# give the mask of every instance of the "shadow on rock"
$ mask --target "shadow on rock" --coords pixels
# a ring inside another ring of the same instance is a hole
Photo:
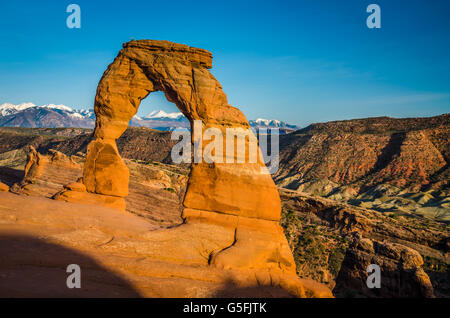
[[[267,286],[262,285],[248,286],[245,287],[241,286],[232,280],[228,280],[223,284],[222,288],[213,295],[214,298],[298,298],[284,289],[280,287],[272,286],[267,285]]]
[[[21,182],[24,176],[24,171],[7,167],[0,167],[0,182],[1,182],[9,186],[9,187],[13,186],[13,184]]]
[[[105,268],[89,257],[71,249],[56,244],[45,242],[37,238],[21,235],[10,235],[0,234],[0,297],[140,297],[139,293],[129,282]],[[78,264],[81,269],[81,288],[68,289],[66,282],[71,273],[66,273],[68,264]]]

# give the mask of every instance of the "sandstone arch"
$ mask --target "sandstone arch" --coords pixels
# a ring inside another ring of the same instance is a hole
[[[114,142],[126,129],[130,120],[137,112],[140,102],[152,92],[163,91],[169,101],[173,102],[190,121],[201,120],[204,128],[215,127],[224,130],[228,127],[236,127],[249,128],[249,124],[243,113],[236,108],[228,105],[227,98],[220,84],[208,70],[212,65],[212,54],[208,51],[166,41],[141,40],[126,43],[114,61],[105,72],[98,86],[95,102],[96,123],[95,140],[89,147],[88,157],[84,172],[84,182],[89,192],[125,198],[128,192],[127,185],[128,175],[126,166],[121,162]],[[274,183],[262,163],[252,164],[212,164],[200,163],[193,166],[184,203],[185,207],[277,221],[280,216],[280,200]]]
[[[184,201],[183,219],[186,223],[177,228],[152,232],[147,235],[149,246],[145,254],[149,257],[174,262],[199,264],[233,270],[240,270],[245,280],[253,281],[280,284],[297,295],[304,295],[303,287],[297,279],[294,261],[282,229],[278,223],[281,211],[280,199],[275,185],[262,162],[252,163],[203,163],[193,164]],[[119,155],[115,141],[126,129],[131,118],[136,114],[141,100],[154,91],[163,91],[169,101],[173,102],[190,121],[201,120],[203,130],[214,126],[222,131],[231,127],[249,128],[249,124],[242,112],[229,104],[220,84],[209,71],[212,66],[212,54],[205,50],[165,41],[140,40],[126,43],[115,59],[108,67],[99,83],[95,100],[96,125],[93,140],[89,145],[83,176],[83,182],[89,192],[85,194],[65,192],[58,197],[64,200],[88,200],[88,196],[96,195],[98,201],[125,209],[124,198],[128,193],[128,170]]]

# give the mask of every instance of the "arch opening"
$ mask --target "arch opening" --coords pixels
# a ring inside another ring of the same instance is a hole
[[[95,139],[89,145],[83,176],[83,180],[88,192],[119,198],[127,197],[129,172],[119,155],[115,141],[127,128],[130,120],[136,115],[142,100],[157,91],[163,92],[169,102],[173,102],[191,123],[191,131],[194,120],[200,120],[202,133],[209,128],[217,128],[225,134],[226,128],[236,128],[249,129],[249,124],[242,112],[229,104],[220,84],[208,70],[212,65],[212,54],[207,51],[165,41],[140,40],[126,43],[113,62],[108,67],[98,85],[94,108],[96,115]],[[279,220],[281,211],[280,199],[275,185],[267,171],[263,162],[249,163],[217,163],[193,162],[183,203],[185,209],[194,209],[269,220]]]
[[[191,127],[189,121],[183,113],[179,109],[176,104],[168,101],[164,93],[160,91],[154,91],[141,100],[136,113],[129,122],[129,126],[144,127],[150,128],[162,131],[170,131],[174,130],[189,131]]]
[[[146,98],[142,100],[137,113],[137,116],[144,117],[154,111],[158,111],[160,110],[166,113],[170,114],[180,112],[177,106],[173,103],[168,101],[165,95],[162,91],[155,91],[151,93]]]

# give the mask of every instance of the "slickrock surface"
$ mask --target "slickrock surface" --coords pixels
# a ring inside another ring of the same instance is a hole
[[[211,252],[234,244],[236,215],[225,220],[219,216],[212,216],[205,223],[201,215],[193,213],[186,224],[178,227],[156,230],[150,220],[120,210],[86,204],[61,202],[42,197],[24,196],[4,192],[0,194],[0,276],[0,296],[17,297],[138,297],[257,297],[330,296],[329,289],[311,280],[300,280],[294,275],[278,275],[268,269],[258,268],[238,270],[209,266]],[[78,264],[81,268],[82,288],[78,290],[66,288],[66,269],[69,264]],[[211,222],[214,217],[220,218],[219,222]]]
[[[149,236],[154,228],[150,222],[143,218],[119,210],[84,204],[60,202],[41,197],[25,196],[1,192],[0,197],[0,252],[2,256],[0,260],[0,296],[5,297],[96,297],[104,296],[111,297],[198,297],[233,296],[234,292],[246,296],[293,296],[289,292],[281,288],[271,286],[266,272],[259,275],[254,271],[249,275],[208,266],[208,250],[220,244],[229,244],[233,239],[233,231],[217,226],[213,230],[220,230],[216,240],[211,240],[210,233],[211,227],[193,223],[189,226],[195,228],[196,238],[185,236],[178,250],[171,251],[171,260],[163,250],[173,240],[178,241],[180,228],[163,230]],[[66,288],[66,267],[70,264],[78,264],[81,268],[82,286],[80,290]],[[167,259],[162,259],[159,254],[165,255]]]

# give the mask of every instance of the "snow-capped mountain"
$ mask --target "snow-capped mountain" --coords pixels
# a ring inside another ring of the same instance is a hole
[[[29,103],[24,103],[16,105],[9,103],[5,103],[0,106],[0,116],[4,116],[13,115],[21,112],[27,109],[34,108],[40,108],[52,110],[60,113],[64,113],[70,116],[77,118],[88,118],[95,119],[95,115],[93,110],[83,109],[73,109],[65,105],[59,104],[60,105],[51,104],[47,104],[38,106],[33,103],[27,102]]]
[[[299,129],[300,128],[295,125],[289,124],[285,122],[279,120],[273,119],[267,119],[259,118],[255,120],[250,120],[249,123],[252,127],[257,128],[265,128],[270,129],[277,128],[281,130],[286,130],[287,132]]]
[[[138,116],[134,116],[130,122],[130,125],[135,126],[146,127],[165,131],[182,130],[186,130],[190,128],[190,124],[186,117],[180,112],[167,113],[162,110],[155,110],[146,115],[142,117]]]
[[[1,105],[0,106],[0,115],[3,116],[7,116],[21,111],[31,107],[35,107],[36,105],[32,103],[24,103],[16,105],[9,103],[5,103]]]
[[[95,124],[95,112],[91,109],[74,109],[65,105],[48,104],[39,106],[29,102],[27,103],[17,104],[5,103],[0,106],[0,126],[39,128],[56,128],[65,127],[88,128],[93,128]],[[146,127],[164,131],[181,130],[186,130],[190,128],[190,124],[186,117],[180,112],[167,113],[162,110],[155,110],[144,116],[134,116],[130,121],[130,126],[135,126]],[[275,119],[259,119],[248,121],[253,128],[278,128],[282,134],[288,132],[298,129],[298,127]]]
[[[184,116],[181,112],[167,113],[165,111],[161,110],[157,110],[150,112],[150,113],[143,117],[143,119],[160,119],[164,120],[169,119],[177,119],[184,118]]]
[[[47,127],[50,128],[71,127],[86,128],[93,128],[95,121],[95,115],[92,110],[82,109],[73,109],[65,105],[45,104],[47,105],[36,105],[32,103],[24,103],[16,105],[9,103],[0,104],[0,126],[24,127],[37,128]]]

